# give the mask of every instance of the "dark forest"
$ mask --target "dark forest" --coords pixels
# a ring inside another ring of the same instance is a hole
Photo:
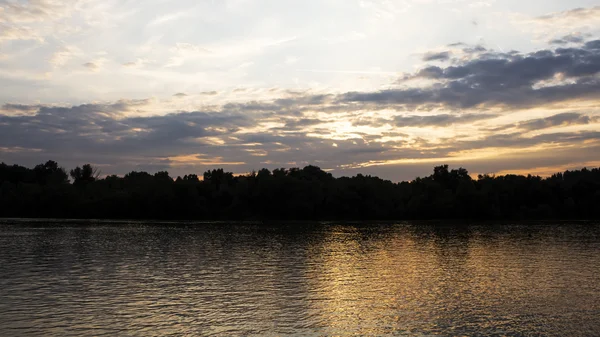
[[[133,171],[122,177],[112,175],[103,177],[89,164],[67,171],[52,160],[31,169],[17,165],[0,164],[0,217],[102,218],[111,219],[259,220],[275,219],[296,220],[393,220],[418,219],[600,219],[600,168],[567,171],[544,178],[537,176],[506,175],[502,176],[480,175],[474,180],[465,168],[449,169],[448,165],[436,166],[431,175],[408,182],[395,183],[372,176],[359,174],[353,177],[335,177],[315,166],[272,170],[264,169],[245,175],[237,176],[222,169],[208,170],[200,177],[194,174],[173,178],[166,172],[150,173]]]

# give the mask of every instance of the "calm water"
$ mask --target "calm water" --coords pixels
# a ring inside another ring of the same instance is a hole
[[[277,336],[282,335],[316,336],[349,335],[471,336],[600,336],[600,223],[554,223],[449,225],[425,223],[371,224],[302,224],[275,226],[253,224],[108,222],[0,220],[0,336],[241,335]]]

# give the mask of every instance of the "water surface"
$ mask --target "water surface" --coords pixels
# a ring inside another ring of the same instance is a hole
[[[313,336],[352,335],[443,336],[600,336],[600,224],[591,222],[485,223],[462,224],[426,223],[298,224],[164,223],[42,220],[0,220],[0,335],[5,336],[242,335],[278,336],[283,335]]]

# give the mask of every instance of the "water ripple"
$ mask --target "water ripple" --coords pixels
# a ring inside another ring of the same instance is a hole
[[[35,221],[1,220],[0,229],[0,336],[143,336],[194,335],[217,336],[243,335],[270,336],[392,335],[421,336],[588,336],[600,334],[600,225],[592,223],[478,224],[466,226],[400,223],[396,224],[299,224],[284,226],[262,226],[255,224],[195,223],[167,224],[132,222],[125,226],[119,222]]]

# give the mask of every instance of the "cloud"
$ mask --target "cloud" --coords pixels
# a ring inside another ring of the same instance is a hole
[[[385,118],[374,118],[370,117],[360,116],[360,117],[352,121],[352,125],[355,126],[369,126],[377,128],[383,127],[384,126],[393,124],[393,120],[392,120]]]
[[[55,68],[62,67],[74,57],[82,55],[82,52],[78,48],[71,46],[62,46],[57,49],[52,55],[49,60],[49,63]]]
[[[298,119],[289,119],[285,120],[285,126],[280,128],[276,128],[276,130],[289,131],[298,131],[308,127],[324,123],[327,122],[316,118],[300,118]]]
[[[552,104],[558,102],[579,99],[596,99],[600,88],[600,80],[596,75],[600,73],[600,41],[588,41],[583,47],[548,49],[526,54],[514,53],[485,53],[466,61],[454,60],[454,65],[443,67],[429,66],[414,74],[402,79],[399,83],[411,78],[419,78],[434,81],[431,86],[383,90],[375,92],[350,92],[337,96],[337,103],[355,103],[391,106],[403,105],[409,107],[416,107],[429,104],[451,108],[499,107],[522,108]],[[559,83],[551,83],[555,78],[563,78]]]
[[[101,56],[102,57],[98,57],[91,61],[83,63],[82,66],[86,68],[91,71],[96,72],[100,70],[107,61],[107,59],[106,58]],[[96,53],[100,55],[104,55],[104,53]]]
[[[489,114],[464,114],[460,115],[444,114],[439,115],[419,116],[414,115],[406,116],[396,116],[394,119],[395,126],[400,127],[421,127],[426,126],[443,127],[455,124],[464,124],[497,117],[497,115]]]
[[[458,124],[470,124],[475,122],[495,118],[499,116],[495,114],[475,113],[471,113],[469,114],[448,114],[426,115],[400,115],[396,116],[391,119],[381,118],[376,118],[360,117],[352,122],[352,126],[361,126],[382,127],[386,125],[392,125],[399,128],[406,127],[445,127]]]
[[[477,45],[473,46],[468,46],[462,49],[463,52],[469,54],[474,54],[483,53],[488,51],[486,48],[480,45]]]
[[[367,134],[354,131],[345,137],[333,137],[335,123],[349,119],[349,112],[327,118],[323,116],[306,117],[301,114],[297,117],[277,113],[282,105],[262,103],[231,104],[198,111],[183,111],[151,116],[134,116],[138,110],[152,107],[149,100],[124,100],[111,103],[98,103],[70,106],[27,105],[12,103],[4,104],[0,110],[0,144],[11,151],[5,151],[4,161],[36,164],[41,152],[68,167],[88,162],[106,165],[112,173],[123,174],[132,169],[153,168],[169,169],[175,174],[182,174],[222,165],[230,165],[232,170],[243,172],[265,166],[271,168],[285,166],[294,161],[298,165],[315,164],[338,170],[347,167],[364,167],[391,165],[399,160],[428,161],[429,168],[436,161],[455,160],[456,153],[491,148],[511,149],[515,151],[534,146],[569,146],[586,143],[590,146],[600,141],[600,133],[591,131],[553,133],[527,137],[521,132],[502,134],[485,134],[474,140],[469,136],[459,135],[438,141],[416,137],[394,131]],[[436,127],[472,123],[498,116],[490,113],[462,113],[464,114],[404,115],[382,120],[384,125],[375,125],[378,120],[357,119],[357,124],[382,127],[390,131],[389,126]],[[591,124],[596,121],[581,114],[566,113],[553,116],[544,121],[528,120],[515,124],[523,130],[558,125]],[[324,99],[304,99],[300,102],[329,102]],[[271,114],[264,114],[272,109],[276,110]],[[395,140],[381,140],[392,136]]]
[[[174,55],[170,57],[168,62],[164,67],[175,67],[183,65],[186,61],[192,59],[200,57],[205,57],[211,55],[213,52],[205,48],[195,45],[188,43],[176,43],[175,47],[171,47],[171,53]]]
[[[44,0],[37,0],[33,1],[22,2],[3,1],[0,5],[6,15],[6,20],[15,23],[15,22],[20,23],[24,22],[28,23],[41,21],[49,19],[58,19],[68,15],[72,11],[73,7],[72,6],[78,1],[66,1]]]
[[[83,64],[82,65],[90,70],[95,71],[99,70],[99,65],[93,62],[87,62]]]
[[[36,112],[42,106],[36,105],[17,104],[5,103],[0,109],[0,113],[8,115],[15,114],[21,114],[25,113],[27,114]]]
[[[44,38],[38,35],[37,31],[34,30],[29,27],[21,26],[11,26],[0,22],[0,42],[12,40],[32,40],[40,42],[44,42]]]
[[[121,101],[104,104],[87,104],[69,107],[51,106],[30,106],[15,104],[5,104],[0,115],[0,142],[3,146],[41,149],[49,155],[68,161],[73,161],[68,156],[88,158],[96,157],[95,161],[104,160],[114,165],[124,158],[143,157],[156,158],[166,157],[190,151],[197,151],[208,144],[202,138],[228,135],[243,126],[253,125],[248,118],[240,115],[214,111],[201,111],[174,113],[161,116],[141,117],[129,116],[139,108],[148,106],[149,101],[141,101]],[[10,110],[27,111],[27,115],[7,115]]]
[[[598,50],[600,50],[600,40],[593,40],[595,41],[590,41],[585,43],[584,48],[590,50],[595,51],[593,52],[598,53]]]
[[[193,160],[186,164],[182,159],[192,155],[207,158],[221,158],[220,163],[235,163],[236,170],[247,171],[261,166],[280,167],[295,161],[300,165],[320,162],[322,166],[335,167],[351,161],[365,161],[375,156],[386,159],[402,156],[425,156],[415,149],[392,149],[383,144],[367,141],[361,138],[335,140],[336,148],[331,140],[301,132],[303,128],[317,125],[324,122],[317,118],[294,118],[284,117],[280,120],[285,122],[285,128],[272,127],[265,129],[264,124],[271,120],[259,113],[222,108],[215,110],[180,112],[144,117],[131,117],[139,109],[149,106],[149,101],[120,101],[112,103],[98,103],[64,107],[58,106],[6,104],[0,114],[0,142],[5,148],[20,149],[5,156],[2,160],[33,165],[39,158],[39,151],[69,167],[86,162],[91,162],[111,167],[111,172],[122,174],[137,167],[152,167],[157,164],[179,170],[202,169],[201,165],[214,166],[217,162],[213,160]],[[7,114],[12,109],[29,112],[19,116]],[[269,158],[269,164],[263,164],[265,155]],[[179,158],[174,163],[171,158]]]
[[[589,131],[599,122],[592,111],[585,111],[598,102],[597,94],[600,90],[600,39],[563,45],[528,53],[498,53],[481,47],[462,44],[440,56],[439,52],[427,54],[432,61],[447,60],[444,64],[428,65],[381,90],[332,93],[303,89],[269,91],[269,98],[246,101],[226,87],[218,86],[199,93],[174,92],[174,97],[189,97],[181,100],[168,98],[161,102],[127,100],[67,106],[60,105],[6,103],[0,109],[0,137],[5,161],[36,164],[41,153],[69,167],[87,162],[108,165],[107,171],[119,173],[142,167],[193,171],[224,163],[233,166],[232,170],[244,172],[265,166],[270,167],[310,164],[316,164],[335,171],[350,167],[368,168],[390,165],[403,161],[426,162],[428,168],[448,160],[479,160],[479,154],[488,151],[487,157],[520,153],[525,150],[546,153],[570,147],[574,158],[581,161],[600,140],[599,132]],[[546,118],[530,119],[526,110],[532,108],[566,111]],[[91,54],[86,68],[97,71],[103,59]],[[192,98],[213,103],[189,107]],[[492,129],[501,120],[511,120],[509,126]],[[248,97],[258,92],[250,88],[245,90]],[[582,127],[561,128],[559,133],[552,128],[578,125]],[[235,98],[226,102],[227,94]],[[471,156],[470,151],[478,152],[477,156]]]
[[[594,141],[596,145],[600,145],[600,132],[594,131],[581,131],[579,132],[570,132],[548,133],[538,135],[531,137],[524,136],[522,132],[518,132],[506,134],[496,134],[488,136],[478,140],[471,140],[463,141],[455,139],[449,140],[448,144],[454,144],[447,149],[449,152],[458,151],[492,148],[515,148],[522,149],[528,147],[536,146],[544,144],[558,144],[564,146],[572,144],[580,144],[587,141]]]
[[[447,51],[443,51],[445,52],[434,52],[426,53],[423,58],[423,61],[445,61],[450,59],[451,52]]]
[[[564,34],[571,33],[575,31],[592,33],[597,31],[597,23],[600,19],[600,6],[585,8],[579,8],[558,12],[550,13],[542,16],[534,17],[528,17],[518,14],[513,15],[514,22],[524,27],[528,32],[532,32],[538,37],[556,36],[556,34]]]
[[[126,62],[122,64],[123,66],[131,68],[141,67],[148,63],[148,60],[140,58],[139,58],[134,61]]]
[[[600,6],[597,6],[589,8],[577,8],[570,10],[559,12],[552,13],[538,17],[534,20],[541,22],[546,22],[550,24],[554,24],[558,21],[563,22],[565,21],[570,22],[593,20],[598,20],[600,17]]]
[[[0,1],[0,43],[10,40],[33,41],[44,43],[49,38],[51,39],[69,30],[62,20],[72,15],[76,10],[79,0],[66,1],[48,0],[16,1]]]
[[[271,101],[262,101],[225,104],[224,108],[238,111],[259,112],[266,114],[284,115],[299,115],[308,111],[317,111],[327,113],[337,113],[347,111],[394,109],[395,111],[444,109],[452,111],[464,109],[500,108],[507,110],[523,109],[546,106],[577,100],[590,101],[596,100],[600,87],[600,40],[593,40],[580,45],[567,48],[545,49],[529,53],[501,53],[485,51],[475,54],[468,58],[451,58],[448,66],[428,66],[399,80],[400,87],[371,92],[367,91],[348,92],[339,94],[314,94],[304,92]],[[408,86],[407,78],[426,81],[418,86]],[[417,122],[415,118],[409,122]]]
[[[570,112],[568,113],[563,113],[544,118],[528,120],[517,124],[517,128],[529,131],[536,130],[544,129],[559,126],[580,125],[589,124],[596,120],[588,116],[577,113]]]
[[[562,45],[570,43],[580,43],[584,42],[584,37],[582,34],[578,33],[572,33],[559,38],[556,38],[548,42],[551,44],[555,44]]]

